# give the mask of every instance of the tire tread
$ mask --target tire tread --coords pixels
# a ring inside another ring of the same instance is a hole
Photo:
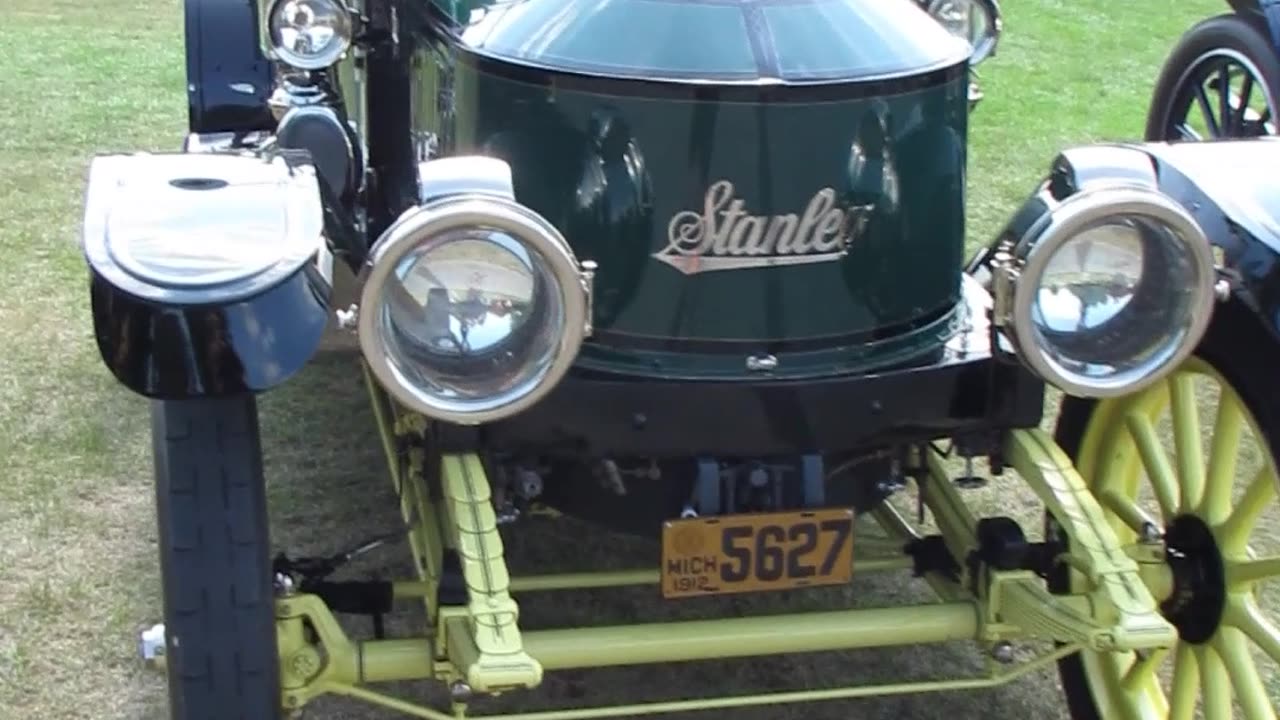
[[[176,720],[232,719],[265,720],[279,717],[279,686],[265,493],[256,405],[252,397],[155,402],[152,409],[159,539],[164,595],[171,716]]]

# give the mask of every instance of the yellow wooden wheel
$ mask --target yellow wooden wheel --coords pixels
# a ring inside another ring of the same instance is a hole
[[[1280,365],[1259,362],[1245,343],[1231,342],[1234,350],[1195,357],[1165,380],[1137,394],[1096,402],[1066,400],[1059,424],[1058,440],[1073,457],[1121,540],[1147,555],[1144,575],[1165,616],[1179,631],[1179,643],[1172,649],[1143,656],[1132,653],[1081,653],[1062,662],[1063,683],[1074,718],[1184,718],[1273,720],[1280,697],[1280,512],[1276,451],[1280,443]],[[1054,582],[1062,589],[1081,580],[1063,572]]]

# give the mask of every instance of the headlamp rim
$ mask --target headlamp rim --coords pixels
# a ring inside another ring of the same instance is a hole
[[[302,55],[286,48],[278,41],[275,22],[276,13],[282,4],[291,0],[271,0],[264,17],[266,44],[269,50],[278,60],[296,69],[311,71],[327,68],[337,63],[350,48],[354,37],[354,20],[350,8],[341,0],[310,0],[308,1],[330,3],[335,9],[335,13],[340,20],[336,29],[339,40],[323,53],[312,55]]]
[[[537,403],[561,381],[573,364],[586,337],[590,311],[587,278],[567,241],[552,224],[535,212],[513,200],[484,193],[464,193],[439,199],[407,210],[383,234],[369,253],[368,259],[359,276],[360,294],[357,333],[362,353],[379,384],[405,406],[434,419],[462,425],[476,425],[512,416]],[[487,227],[508,234],[527,249],[535,263],[541,262],[553,279],[564,314],[564,327],[551,360],[530,388],[515,397],[496,396],[485,401],[453,401],[424,392],[408,381],[391,360],[388,349],[380,339],[379,321],[383,290],[397,263],[409,253],[441,241],[452,231]]]
[[[1133,185],[1117,184],[1083,190],[1053,206],[1040,221],[1033,224],[1014,246],[1013,253],[1018,269],[1012,304],[1012,337],[1019,356],[1039,376],[1070,395],[1092,398],[1116,397],[1138,391],[1160,380],[1190,356],[1208,328],[1214,305],[1215,263],[1210,243],[1205,232],[1185,208],[1162,192]],[[1131,371],[1104,382],[1086,381],[1078,375],[1060,370],[1036,342],[1032,311],[1047,264],[1065,244],[1078,237],[1083,231],[1109,217],[1144,217],[1170,229],[1182,241],[1197,271],[1196,297],[1191,306],[1190,320],[1183,343],[1135,380]]]

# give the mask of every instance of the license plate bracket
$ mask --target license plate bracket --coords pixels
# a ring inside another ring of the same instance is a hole
[[[851,580],[853,566],[853,511],[847,507],[770,513],[758,513],[672,520],[664,523],[662,535],[661,585],[663,596],[668,599],[845,584]]]

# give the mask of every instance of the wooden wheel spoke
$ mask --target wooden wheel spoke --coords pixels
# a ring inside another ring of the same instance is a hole
[[[1229,513],[1235,481],[1236,463],[1244,422],[1243,409],[1234,394],[1223,388],[1219,400],[1219,405],[1214,427],[1204,494],[1200,513],[1210,525],[1219,523]]]
[[[1247,641],[1237,628],[1223,628],[1213,645],[1225,668],[1236,698],[1243,710],[1246,720],[1275,720],[1276,716],[1268,698],[1266,688],[1260,676],[1256,665],[1250,653]]]
[[[1218,137],[1222,134],[1217,120],[1211,106],[1211,102],[1203,86],[1202,85],[1195,88],[1195,100],[1208,127],[1210,137]]]
[[[1232,105],[1230,101],[1230,64],[1225,63],[1219,68],[1217,84],[1219,125],[1223,135],[1228,136],[1232,135]]]
[[[1180,643],[1175,654],[1173,675],[1171,684],[1169,720],[1190,720],[1194,717],[1201,684],[1195,655],[1189,644]]]
[[[1200,601],[1203,582],[1213,583],[1212,592],[1226,592],[1226,605],[1211,637],[1180,640],[1175,646],[1159,653],[1112,652],[1084,655],[1085,680],[1103,712],[1123,717],[1180,720],[1280,720],[1269,693],[1271,662],[1280,663],[1280,622],[1260,610],[1262,582],[1280,584],[1280,549],[1256,547],[1264,526],[1270,532],[1270,516],[1263,514],[1280,495],[1277,464],[1263,445],[1264,467],[1257,471],[1250,411],[1216,367],[1197,356],[1161,383],[1127,398],[1101,402],[1080,453],[1092,492],[1123,543],[1169,523],[1170,561],[1144,566],[1143,581],[1168,611],[1199,613],[1213,608],[1191,605]],[[1248,103],[1261,89],[1256,79],[1216,65],[1209,70],[1207,81],[1189,89],[1214,134],[1249,130],[1258,114]],[[1218,401],[1212,417],[1203,401]],[[1167,430],[1162,421],[1166,407],[1171,421]],[[1218,579],[1183,572],[1212,572]],[[1144,474],[1151,490],[1141,488]]]
[[[1181,493],[1181,509],[1198,507],[1204,490],[1205,468],[1201,442],[1201,433],[1196,392],[1196,376],[1190,373],[1178,373],[1169,379],[1169,386],[1179,482]]]
[[[1249,106],[1254,85],[1254,78],[1252,74],[1246,70],[1243,75],[1242,85],[1239,93],[1238,100],[1239,104],[1235,116],[1234,125],[1240,129],[1244,128],[1245,121]]]
[[[1169,652],[1167,648],[1162,648],[1153,651],[1133,663],[1126,672],[1121,682],[1121,688],[1127,693],[1133,695],[1145,693],[1151,688],[1151,682],[1158,682],[1157,671],[1163,663]]]
[[[1177,513],[1179,506],[1179,492],[1177,478],[1166,454],[1160,444],[1153,424],[1147,416],[1137,413],[1130,413],[1126,418],[1126,423],[1136,445],[1144,467],[1165,519],[1172,519]]]
[[[1280,577],[1280,557],[1267,557],[1269,558],[1244,560],[1228,563],[1226,570],[1226,578],[1229,586],[1241,588],[1250,586],[1258,582],[1273,578]]]
[[[1160,524],[1130,499],[1125,497],[1116,490],[1109,488],[1099,493],[1098,498],[1103,507],[1111,512],[1138,535],[1142,537],[1147,531],[1147,526],[1158,531]]]
[[[1203,647],[1198,652],[1197,658],[1200,671],[1203,694],[1203,713],[1206,720],[1231,720],[1233,715],[1230,678],[1220,657],[1211,648]]]
[[[1218,540],[1225,552],[1239,552],[1243,550],[1259,518],[1276,496],[1276,479],[1274,471],[1265,465],[1253,478],[1236,506],[1219,527]]]
[[[1229,605],[1224,620],[1226,624],[1239,630],[1275,662],[1280,663],[1280,630],[1266,618],[1256,604],[1250,600],[1236,599]]]

